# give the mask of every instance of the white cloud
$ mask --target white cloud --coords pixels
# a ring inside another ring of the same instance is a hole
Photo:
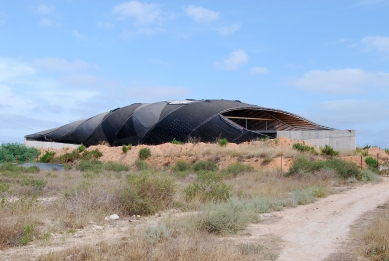
[[[6,21],[6,17],[5,13],[4,13],[0,11],[0,25],[4,24]]]
[[[361,42],[369,49],[372,50],[377,50],[378,52],[385,53],[389,54],[389,37],[381,36],[371,36],[363,38]]]
[[[38,25],[45,26],[49,27],[54,25],[53,21],[50,19],[46,18],[42,18],[39,23],[40,24]]]
[[[161,16],[161,11],[157,4],[146,4],[136,1],[132,1],[126,2],[114,6],[112,10],[114,14],[116,14],[123,18],[127,17],[135,19],[135,24],[139,26],[149,25],[158,20]]]
[[[333,93],[344,94],[359,93],[368,87],[389,87],[389,73],[385,72],[367,72],[361,69],[355,69],[347,68],[349,69],[328,70],[330,71],[318,70],[314,70],[310,71],[299,78],[289,79],[288,83],[297,88],[314,92]]]
[[[73,30],[72,33],[73,36],[78,39],[81,40],[87,38],[82,34],[77,31],[79,30]]]
[[[23,77],[21,76],[31,75],[35,74],[35,69],[31,67],[21,63],[14,61],[0,58],[0,84],[9,80],[16,78]]]
[[[36,11],[41,14],[46,15],[54,13],[55,9],[55,6],[53,5],[48,5],[42,4],[40,5],[36,8]]]
[[[233,24],[233,25],[225,27],[218,28],[217,30],[219,33],[220,34],[224,36],[230,35],[234,33],[240,29],[240,25],[238,24]]]
[[[183,8],[186,14],[194,19],[194,21],[199,22],[211,22],[219,19],[220,15],[219,13],[205,8],[198,6],[190,5]]]
[[[335,101],[330,101],[319,103],[311,107],[309,111],[312,118],[318,119],[317,121],[330,126],[339,126],[344,128],[348,126],[389,120],[389,100],[383,100],[379,101],[375,100],[337,100]]]
[[[249,57],[245,51],[241,50],[237,50],[230,53],[229,57],[220,62],[215,62],[215,66],[220,69],[227,70],[234,70],[243,65],[247,63],[249,59]]]
[[[91,65],[86,62],[82,60],[68,61],[63,59],[49,58],[43,58],[41,59],[35,60],[34,65],[45,69],[72,72],[84,70],[92,68],[96,68],[96,66]]]
[[[249,73],[254,75],[257,74],[265,74],[269,73],[268,69],[265,67],[252,67],[249,72]]]

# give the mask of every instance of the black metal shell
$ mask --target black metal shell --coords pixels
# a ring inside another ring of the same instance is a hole
[[[48,141],[77,144],[83,144],[87,146],[107,143],[113,146],[119,146],[125,144],[159,144],[170,142],[174,139],[184,142],[191,138],[206,142],[212,142],[224,137],[231,142],[243,142],[257,138],[270,137],[275,137],[277,130],[329,130],[330,128],[316,124],[301,117],[284,111],[256,106],[237,101],[223,100],[186,100],[182,101],[168,101],[146,104],[138,103],[97,115],[88,119],[78,121],[53,129],[25,136],[26,140]]]

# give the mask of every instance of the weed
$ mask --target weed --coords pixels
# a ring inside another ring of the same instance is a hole
[[[107,171],[113,171],[117,172],[124,171],[128,171],[129,169],[129,167],[125,164],[118,162],[114,162],[110,161],[106,163],[105,162],[103,168]]]
[[[318,154],[315,149],[314,147],[308,146],[300,143],[297,143],[293,144],[292,148],[296,150],[301,152],[305,152],[310,153],[314,155],[318,155]]]
[[[243,164],[239,162],[237,162],[228,166],[228,167],[225,171],[227,174],[232,176],[235,177],[239,174],[245,172],[252,172],[254,169],[254,167],[250,165]]]
[[[151,226],[146,228],[145,233],[146,238],[153,243],[161,242],[170,238],[174,235],[175,231],[175,227],[173,225],[173,221],[168,218],[164,217],[161,221],[160,220],[156,226]]]
[[[369,181],[378,182],[382,181],[382,178],[377,174],[371,170],[367,169],[361,171],[361,180],[364,181]]]
[[[202,161],[196,162],[193,166],[193,170],[197,172],[200,171],[217,171],[218,169],[218,167],[215,162],[207,160],[206,161]]]
[[[40,157],[39,161],[45,163],[52,162],[55,154],[55,152],[46,151],[45,154]]]
[[[85,150],[82,155],[82,159],[87,160],[100,158],[102,156],[102,152],[101,152],[97,149],[89,151]]]
[[[64,163],[66,164],[63,164],[63,166],[66,171],[68,171],[72,169],[72,165],[68,163]]]
[[[228,140],[226,138],[222,138],[218,140],[219,145],[222,146],[226,146],[228,144]]]
[[[274,141],[275,145],[278,145],[279,143],[279,138],[275,138]]]
[[[263,160],[262,163],[262,165],[266,165],[270,163],[273,159],[274,158],[270,155],[266,155]]]
[[[43,180],[40,179],[28,178],[21,181],[21,183],[22,186],[28,186],[36,188],[37,190],[41,190],[46,186],[47,182]]]
[[[23,233],[19,239],[20,246],[21,245],[27,245],[30,241],[31,243],[33,235],[34,229],[34,224],[30,224],[23,227]]]
[[[129,148],[125,145],[123,145],[122,148],[123,153],[127,153],[128,149]]]
[[[188,185],[184,190],[185,200],[188,202],[194,201],[205,202],[212,201],[216,202],[225,201],[230,197],[230,191],[231,187],[226,184],[226,183],[222,181],[222,176],[219,174],[211,172],[203,172],[197,177],[196,181]]]
[[[103,165],[101,161],[97,160],[81,160],[76,166],[76,170],[83,171],[95,171],[97,172],[102,171],[103,167]]]
[[[126,212],[131,215],[133,214],[146,215],[152,214],[160,210],[166,209],[172,206],[176,188],[175,180],[171,177],[164,175],[144,172],[140,174],[128,176],[128,181],[121,193],[120,200]]]
[[[324,198],[327,197],[328,193],[327,188],[323,186],[318,185],[314,185],[311,189],[312,189],[312,193],[314,197],[320,198]]]
[[[139,150],[139,158],[140,160],[144,160],[151,156],[151,150],[148,148],[143,148]]]
[[[7,192],[9,190],[10,186],[10,185],[9,183],[1,182],[0,183],[0,193],[5,192]]]
[[[361,156],[366,157],[369,155],[368,150],[364,150],[361,152]]]
[[[253,208],[249,207],[249,206],[246,202],[234,197],[226,202],[218,203],[211,203],[202,208],[200,214],[198,214],[197,221],[195,217],[195,222],[197,222],[200,229],[206,231],[210,233],[226,235],[227,234],[235,234],[239,231],[244,229],[250,223],[258,222],[259,220],[258,215]]]
[[[330,146],[326,144],[324,147],[320,148],[322,154],[325,155],[332,156],[336,156],[340,153],[339,152],[335,150]]]
[[[376,158],[370,156],[366,158],[365,160],[366,164],[370,167],[368,168],[377,168],[378,164],[378,162]]]
[[[313,202],[316,200],[314,194],[313,196],[313,192],[312,188],[304,188],[306,189],[302,189],[296,190],[292,192],[292,196],[293,202],[297,205],[305,205]]]
[[[367,144],[367,146],[366,144],[363,148],[363,150],[367,150],[371,148],[372,146]]]
[[[82,143],[77,149],[80,153],[84,151],[85,151],[86,148]]]
[[[177,140],[174,138],[171,143],[176,145],[180,145],[184,144],[184,143],[178,140]]]
[[[190,170],[191,166],[191,164],[187,161],[181,160],[177,160],[175,164],[172,168],[172,170],[178,172],[182,172]]]
[[[148,164],[143,160],[138,159],[138,160],[135,161],[135,165],[138,170],[145,170],[149,169]]]
[[[389,155],[389,148],[386,148],[384,149],[386,153],[387,154]]]

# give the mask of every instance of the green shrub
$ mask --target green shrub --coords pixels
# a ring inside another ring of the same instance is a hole
[[[365,161],[367,165],[371,168],[376,168],[378,166],[378,162],[376,158],[370,156],[366,158]]]
[[[148,148],[143,148],[139,150],[139,159],[144,160],[151,156],[151,150]]]
[[[89,151],[85,150],[82,155],[82,159],[87,160],[100,158],[102,156],[102,152],[101,152],[97,149]]]
[[[179,145],[185,144],[184,143],[178,140],[176,140],[175,137],[172,141],[172,144]]]
[[[125,145],[123,145],[122,148],[123,153],[127,153],[128,149],[129,148]]]
[[[366,144],[363,148],[363,150],[367,150],[371,148],[372,146],[367,144],[367,146]]]
[[[168,208],[171,207],[174,201],[174,196],[176,192],[176,187],[175,180],[171,177],[161,174],[148,173],[144,172],[138,175],[132,175],[128,176],[127,183],[121,193],[120,200],[127,213],[131,215],[149,215]]]
[[[76,166],[76,170],[83,171],[102,171],[103,167],[103,165],[101,161],[97,160],[80,160],[80,161]]]
[[[369,181],[378,182],[382,181],[382,178],[377,174],[371,170],[367,169],[361,171],[361,180],[364,181]]]
[[[177,160],[173,167],[172,168],[173,171],[178,172],[182,172],[190,170],[191,166],[191,165],[188,161],[182,160]]]
[[[138,170],[147,170],[149,169],[148,164],[143,160],[139,160],[139,159],[135,161],[135,165]]]
[[[21,181],[21,183],[22,186],[28,186],[33,187],[39,190],[41,190],[46,186],[47,182],[43,181],[45,180],[30,178],[28,178]]]
[[[228,167],[225,172],[229,175],[236,177],[239,174],[245,172],[252,172],[254,169],[254,167],[250,165],[243,164],[239,162],[237,162],[228,166]]]
[[[356,164],[352,162],[348,162],[340,159],[330,159],[323,161],[316,161],[310,160],[306,157],[300,156],[295,159],[286,176],[299,175],[309,175],[322,169],[329,169],[334,171],[338,176],[340,178],[345,180],[352,177],[359,179],[361,178],[361,174],[360,169]]]
[[[296,190],[292,192],[292,196],[293,202],[297,205],[305,205],[314,202],[316,199],[314,195],[313,196],[313,192],[312,188],[306,188],[302,189]]]
[[[206,161],[202,161],[196,162],[193,166],[193,170],[197,172],[200,171],[217,171],[218,169],[218,167],[215,162],[207,160]]]
[[[320,148],[321,149],[321,153],[324,155],[332,156],[336,156],[340,153],[339,152],[335,150],[330,146],[326,144],[324,147]]]
[[[23,227],[23,232],[19,239],[19,244],[22,245],[26,245],[33,240],[33,236],[34,232],[35,229],[34,224],[30,224]]]
[[[222,146],[226,146],[228,144],[228,140],[226,138],[222,138],[218,140],[219,145]]]
[[[128,171],[129,169],[129,167],[125,164],[122,163],[109,161],[110,162],[105,163],[103,168],[108,171],[113,171],[117,172],[124,171]]]
[[[230,194],[231,186],[229,186],[221,179],[223,178],[221,174],[212,172],[208,172],[204,171],[197,177],[196,181],[188,185],[184,190],[185,200],[188,202],[195,200],[202,202],[206,202],[211,201],[218,202],[225,201],[230,198]]]
[[[85,151],[86,147],[82,144],[77,148],[78,152],[80,152],[80,153],[84,151]]]
[[[19,166],[15,164],[11,163],[5,163],[0,166],[0,171],[5,172],[20,173],[39,173],[40,171],[39,167],[35,166],[25,167]]]
[[[52,162],[55,154],[55,152],[52,152],[46,151],[44,155],[41,156],[39,161],[45,163]]]
[[[80,158],[81,158],[81,156],[78,149],[74,149],[72,152],[63,154],[63,155],[56,157],[55,157],[53,161],[57,163],[64,164],[68,163],[69,162],[73,162]]]
[[[249,223],[254,223],[259,221],[258,215],[253,208],[250,207],[246,202],[234,197],[229,200],[225,202],[217,203],[211,203],[205,206],[194,220],[199,228],[199,229],[204,230],[210,233],[223,235],[234,234],[241,230],[244,230]]]
[[[70,164],[67,163],[63,164],[64,169],[67,171],[71,170],[72,169],[72,165]]]
[[[9,162],[15,162],[17,157],[19,162],[25,162],[28,158],[28,161],[32,161],[36,159],[39,156],[40,152],[35,148],[26,147],[25,145],[17,143],[2,143],[0,147],[0,163]]]
[[[361,152],[361,156],[366,157],[369,155],[368,150],[364,150]]]
[[[304,152],[313,154],[314,155],[318,155],[318,154],[314,147],[308,146],[300,143],[297,143],[293,144],[292,148],[304,153]]]

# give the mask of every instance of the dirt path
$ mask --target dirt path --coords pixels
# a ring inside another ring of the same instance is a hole
[[[277,260],[281,261],[290,260],[321,260],[327,257],[332,253],[336,252],[341,245],[347,238],[350,227],[362,214],[373,209],[389,200],[389,178],[385,178],[384,181],[378,184],[368,184],[348,190],[341,194],[335,194],[320,200],[315,203],[291,209],[287,209],[281,212],[262,215],[264,222],[250,225],[247,230],[252,235],[246,238],[251,241],[256,239],[260,240],[265,237],[271,235],[282,239],[281,252]]]

